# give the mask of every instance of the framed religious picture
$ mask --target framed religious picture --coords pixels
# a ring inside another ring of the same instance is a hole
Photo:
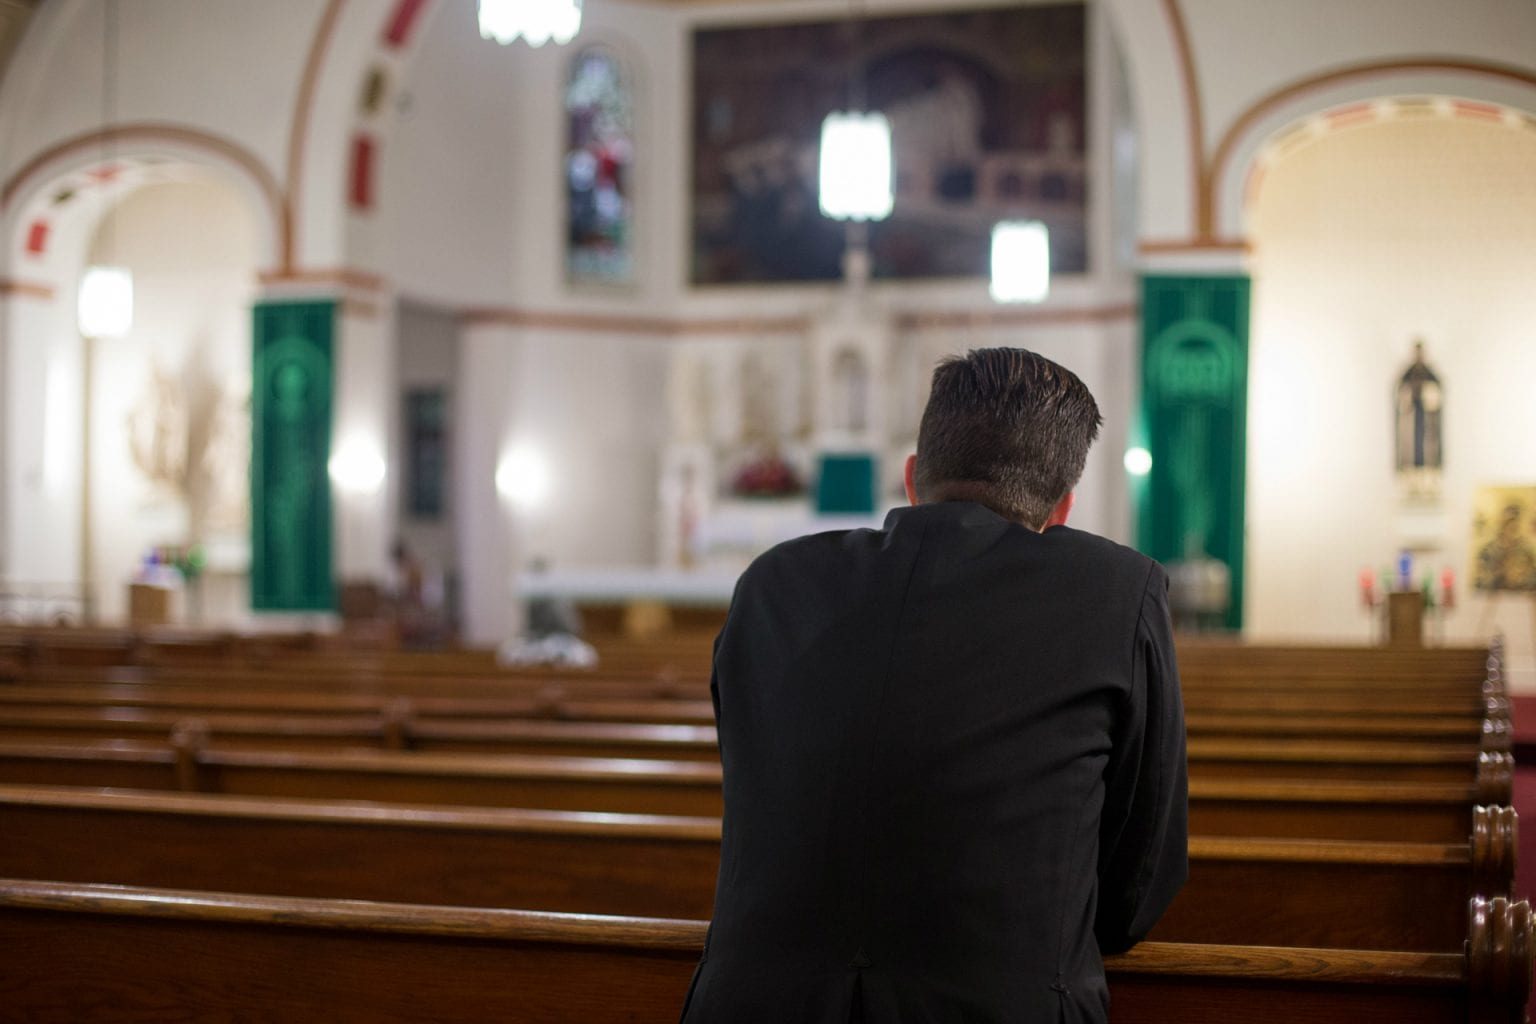
[[[1536,485],[1528,486],[1493,486],[1479,488],[1475,500],[1472,551],[1472,578],[1475,589],[1482,591],[1536,591]]]
[[[892,216],[869,227],[873,277],[889,279],[984,277],[989,274],[992,227],[999,219],[1037,219],[1048,225],[1052,273],[1081,273],[1087,270],[1086,17],[1082,2],[957,9],[934,13],[706,28],[693,34],[692,283],[707,284],[836,280],[841,274],[845,225],[820,214],[817,180],[821,124],[830,112],[850,109],[855,80],[862,83],[867,109],[884,113],[891,127],[895,195]]]

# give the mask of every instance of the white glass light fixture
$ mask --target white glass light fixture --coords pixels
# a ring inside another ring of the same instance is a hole
[[[500,461],[495,476],[495,482],[498,493],[512,505],[525,511],[532,511],[541,507],[549,495],[551,482],[547,464],[538,452],[528,447],[520,447],[510,450]]]
[[[1125,452],[1123,460],[1125,469],[1131,476],[1144,477],[1150,473],[1153,463],[1152,455],[1147,448],[1140,446],[1135,446],[1130,448]]]
[[[358,439],[341,446],[328,461],[328,472],[332,481],[345,493],[361,496],[376,494],[381,488],[387,473],[387,467],[383,456],[377,446],[367,441]]]
[[[86,337],[113,339],[125,337],[133,326],[133,287],[131,273],[127,268],[114,266],[92,266],[87,269],[81,281],[77,301],[77,320],[80,333]]]
[[[558,44],[567,44],[579,32],[582,16],[581,0],[479,0],[478,17],[482,38],[492,39],[506,46],[523,37],[530,46],[537,48],[552,39]]]
[[[1049,291],[1050,269],[1049,237],[1047,227],[1040,221],[1003,221],[995,225],[992,233],[990,293],[995,301],[1014,303],[1020,302],[1037,303],[1045,300]]]
[[[828,217],[843,220],[882,220],[889,216],[894,206],[890,123],[884,115],[876,112],[831,112],[823,122],[819,163],[819,202],[821,211]]]

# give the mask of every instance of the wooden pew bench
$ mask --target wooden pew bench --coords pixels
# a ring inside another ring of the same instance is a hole
[[[570,915],[329,900],[305,900],[189,891],[0,880],[0,943],[7,951],[7,1011],[36,1024],[152,1019],[190,1010],[205,1018],[379,1022],[430,1020],[451,1024],[504,1020],[598,1024],[673,1024],[704,941],[705,922]],[[1472,903],[1465,916],[1466,952],[1417,953],[1148,943],[1105,961],[1116,1024],[1349,1024],[1389,1020],[1397,1024],[1517,1024],[1530,988],[1530,909],[1497,899]]]
[[[431,723],[451,720],[532,719],[710,726],[715,722],[709,700],[580,698],[549,690],[541,695],[493,698],[449,697],[392,698],[360,693],[249,693],[131,685],[0,687],[0,717],[25,714],[84,715],[91,711],[123,721],[127,711],[158,712],[165,716],[242,715],[323,715],[336,720],[373,714],[380,719],[380,733],[408,746],[416,735],[431,742]],[[1463,715],[1376,713],[1348,716],[1299,713],[1188,710],[1186,723],[1191,736],[1212,739],[1260,739],[1304,737],[1350,742],[1374,740],[1457,744],[1476,743],[1488,750],[1510,750],[1513,732],[1506,712],[1490,707]]]
[[[365,710],[323,712],[188,709],[181,706],[56,706],[0,703],[0,737],[45,742],[67,742],[105,738],[152,739],[166,736],[191,716],[225,748],[287,750],[326,749],[346,746],[488,753],[552,753],[602,757],[652,757],[688,760],[716,760],[714,729],[709,725],[585,721],[560,718],[562,708],[527,708],[525,716],[491,715],[476,717],[440,702],[433,709],[450,713],[421,714],[414,702],[394,699]],[[1188,720],[1189,736],[1202,739],[1313,738],[1352,742],[1363,739],[1465,745],[1476,742],[1488,750],[1508,750],[1513,736],[1507,718],[1453,720],[1427,716],[1388,716],[1350,720],[1334,717],[1255,715],[1202,716],[1191,711]]]
[[[579,722],[532,718],[415,717],[387,706],[380,714],[313,715],[242,712],[204,712],[191,719],[176,710],[125,708],[0,709],[0,738],[35,743],[71,743],[113,739],[165,741],[181,726],[195,726],[206,732],[210,744],[225,749],[268,750],[332,750],[346,747],[464,753],[560,755],[611,758],[718,761],[715,727],[635,723]]]
[[[226,749],[208,746],[205,737],[191,729],[171,745],[128,741],[46,744],[0,740],[0,783],[197,791],[244,795],[301,796],[325,798],[718,816],[722,810],[719,764],[685,761],[344,750],[298,752]],[[1212,798],[1236,792],[1219,788],[1218,781],[1436,783],[1440,797],[1468,796],[1478,804],[1508,804],[1514,762],[1510,754],[1463,751],[1466,761],[1449,757],[1449,745],[1430,745],[1416,752],[1320,753],[1310,744],[1239,745],[1235,750],[1205,753],[1191,740],[1192,786],[1210,785]],[[1262,803],[1308,802],[1303,789],[1292,786],[1284,800],[1257,788],[1245,804],[1257,814]],[[1348,802],[1346,791],[1325,790],[1340,802]],[[1317,812],[1338,819],[1338,813]]]
[[[712,905],[719,840],[718,819],[674,818],[154,794],[27,790],[0,787],[0,823],[9,839],[0,856],[0,872],[19,876],[189,887],[212,885],[285,895],[326,895],[632,915],[707,916]],[[1467,898],[1508,894],[1514,871],[1514,814],[1508,809],[1479,810],[1473,836],[1456,843],[1368,843],[1192,836],[1190,879],[1156,932],[1165,941],[1228,942],[1433,951],[1459,947]]]

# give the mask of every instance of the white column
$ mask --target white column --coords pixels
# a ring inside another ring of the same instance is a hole
[[[390,552],[398,522],[398,481],[386,472],[395,438],[397,395],[393,299],[382,294],[364,299],[344,299],[338,302],[334,357],[335,365],[332,437],[333,561],[338,582],[349,580],[388,581],[391,575]],[[369,479],[376,468],[379,477]]]
[[[71,304],[62,297],[19,291],[0,298],[0,577],[12,582],[79,585],[81,570],[82,397],[83,393],[82,340],[73,328]]]
[[[495,477],[511,431],[522,331],[500,325],[467,325],[460,334],[459,373],[456,387],[453,432],[454,495],[453,508],[459,540],[461,623],[462,642],[472,646],[495,645],[517,634],[521,627],[521,607],[513,588],[517,563],[511,512],[497,491]]]

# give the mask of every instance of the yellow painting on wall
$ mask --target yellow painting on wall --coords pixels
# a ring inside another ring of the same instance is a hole
[[[1484,591],[1536,591],[1536,486],[1484,487],[1479,489],[1475,500],[1474,511],[1472,580],[1475,588]]]

